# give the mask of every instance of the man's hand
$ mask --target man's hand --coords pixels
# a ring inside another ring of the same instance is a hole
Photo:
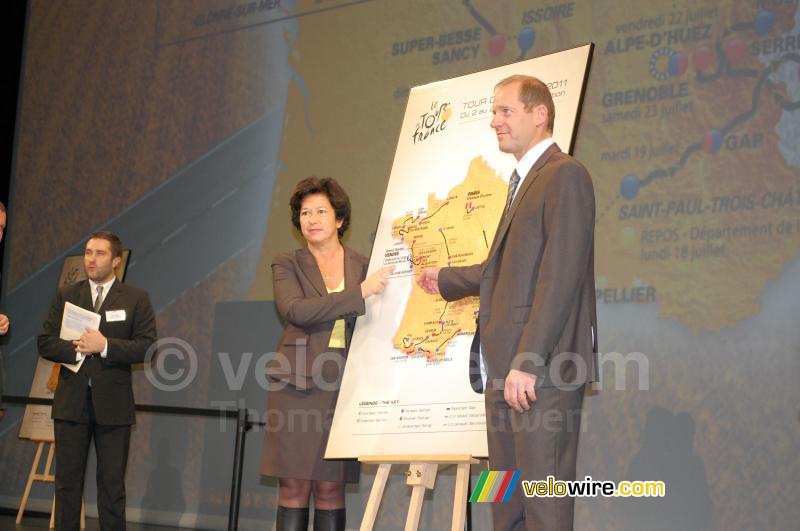
[[[73,341],[73,343],[76,347],[76,352],[81,354],[98,353],[102,352],[106,347],[106,340],[105,336],[95,329],[87,329],[78,340]]]
[[[4,335],[8,332],[10,325],[10,321],[7,315],[3,314],[0,314],[0,335]]]
[[[504,391],[504,398],[508,405],[518,413],[522,413],[529,410],[531,406],[530,404],[536,401],[535,383],[536,379],[535,375],[511,368],[505,380]]]
[[[418,285],[428,294],[436,295],[439,294],[438,276],[441,268],[432,267],[434,268],[426,268],[422,270],[417,280]]]

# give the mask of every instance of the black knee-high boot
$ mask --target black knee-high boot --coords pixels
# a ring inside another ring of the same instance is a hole
[[[276,522],[276,531],[307,531],[309,520],[309,508],[290,508],[278,506]]]
[[[313,527],[314,531],[344,531],[346,523],[346,512],[344,507],[340,509],[325,510],[315,509],[314,512],[314,523]]]

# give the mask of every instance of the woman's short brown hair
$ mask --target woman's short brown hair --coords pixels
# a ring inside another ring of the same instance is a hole
[[[334,209],[336,221],[342,221],[341,227],[338,228],[338,235],[340,239],[349,226],[350,222],[351,207],[348,195],[337,181],[328,177],[324,178],[310,177],[299,181],[290,199],[291,215],[292,224],[300,231],[300,211],[302,203],[305,197],[315,194],[325,194]]]

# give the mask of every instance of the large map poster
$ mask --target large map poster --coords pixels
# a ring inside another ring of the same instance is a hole
[[[471,391],[467,370],[469,353],[479,307],[477,297],[451,302],[424,293],[414,282],[421,269],[432,266],[458,266],[479,263],[487,256],[506,198],[508,178],[516,159],[498,150],[496,137],[490,126],[494,84],[513,73],[539,76],[550,87],[556,106],[555,139],[562,149],[570,151],[593,45],[587,45],[533,59],[411,89],[371,256],[370,272],[387,265],[395,266],[384,295],[368,299],[366,313],[357,322],[342,383],[326,457],[356,457],[365,455],[458,453],[486,456],[486,423],[482,396]]]

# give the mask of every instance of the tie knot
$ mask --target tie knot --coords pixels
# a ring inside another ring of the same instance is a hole
[[[516,170],[512,173],[512,174],[509,181],[509,186],[513,188],[517,186],[520,180],[520,177]]]
[[[103,289],[104,289],[102,285],[98,285],[96,288],[96,290],[98,297],[102,296]]]

